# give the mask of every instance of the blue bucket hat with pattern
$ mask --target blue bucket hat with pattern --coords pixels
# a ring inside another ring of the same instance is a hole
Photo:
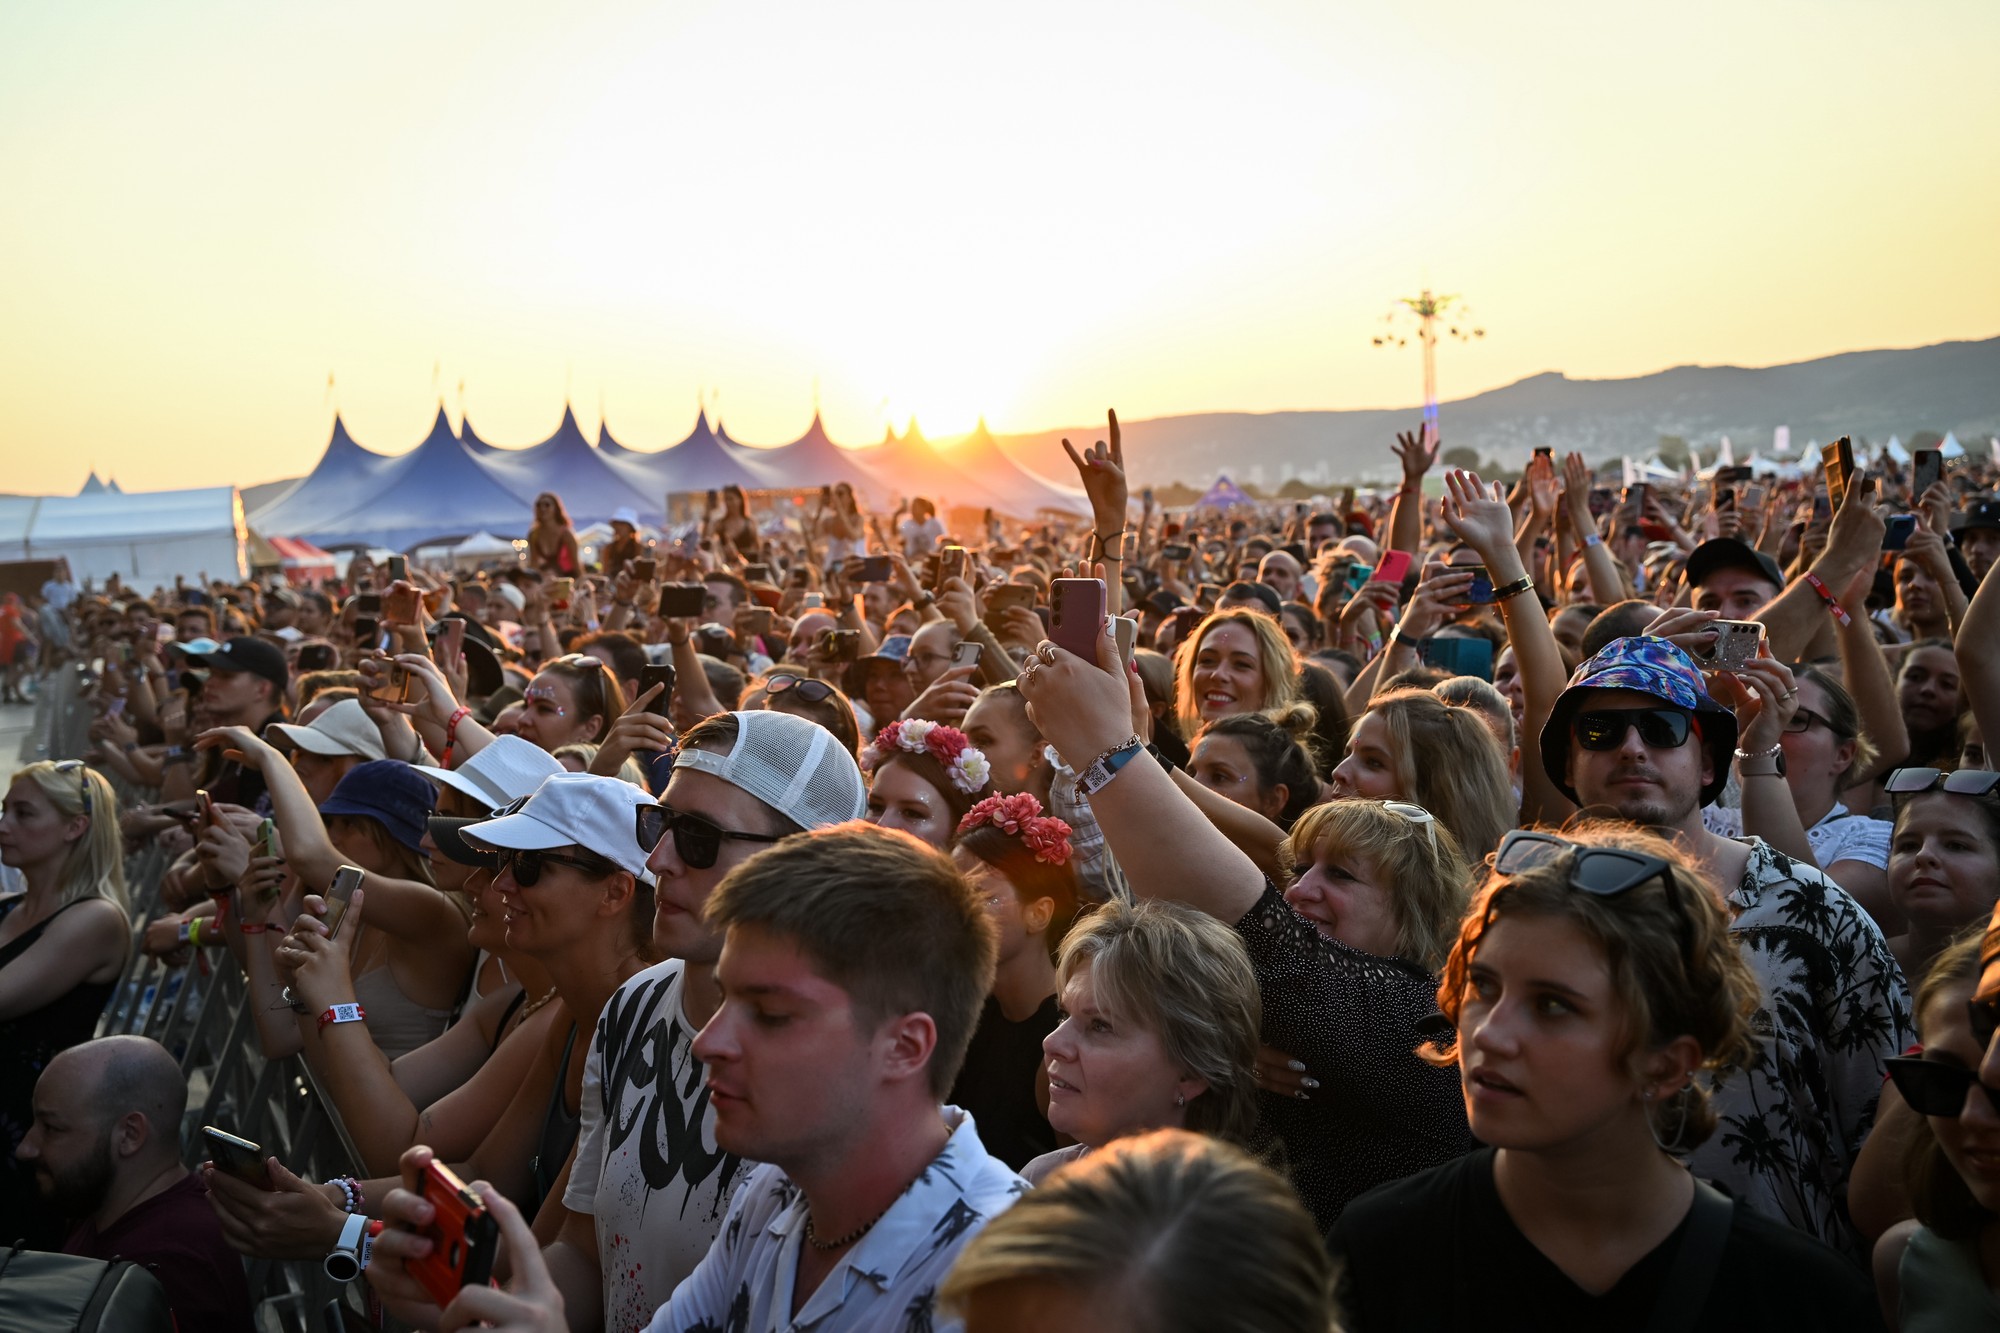
[[[1578,798],[1567,777],[1573,724],[1589,693],[1598,690],[1630,690],[1654,696],[1667,705],[1696,715],[1701,742],[1707,747],[1715,775],[1701,791],[1701,804],[1711,804],[1726,786],[1731,758],[1738,739],[1735,715],[1710,697],[1701,668],[1685,651],[1662,636],[1632,636],[1614,640],[1592,658],[1580,665],[1554,706],[1540,737],[1541,763],[1552,782],[1573,802]]]

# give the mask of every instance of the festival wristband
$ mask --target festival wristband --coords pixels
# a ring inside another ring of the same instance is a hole
[[[323,1032],[328,1025],[364,1021],[366,1016],[364,1007],[358,1003],[344,1003],[331,1006],[319,1015],[318,1028]]]
[[[1840,626],[1847,627],[1852,623],[1852,617],[1818,576],[1810,571],[1804,575],[1805,581],[1813,588],[1825,604]]]

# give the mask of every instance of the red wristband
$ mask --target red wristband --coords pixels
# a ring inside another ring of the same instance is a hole
[[[460,705],[451,715],[446,725],[445,730],[447,744],[450,744],[455,737],[456,728],[463,719],[471,714],[472,710],[468,707]]]
[[[331,1006],[319,1015],[318,1024],[321,1031],[331,1024],[365,1021],[365,1008],[358,1003],[346,1003]]]
[[[1852,623],[1852,616],[1840,603],[1817,575],[1807,571],[1804,577],[1806,582],[1815,590],[1839,624],[1844,628]]]
[[[266,933],[273,929],[268,923],[244,922],[237,927],[239,933],[246,935]]]

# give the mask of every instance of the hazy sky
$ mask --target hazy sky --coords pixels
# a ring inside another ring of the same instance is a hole
[[[2000,333],[1999,7],[1990,0],[1699,0],[1674,6],[1491,0],[919,3],[616,3],[9,0],[0,26],[0,491],[73,491],[91,464],[134,489],[266,480],[304,471],[322,448],[335,401],[362,442],[395,453],[420,440],[441,395],[490,441],[529,444],[554,429],[566,391],[593,432],[600,404],[625,443],[656,448],[682,437],[705,390],[737,439],[777,443],[804,429],[817,387],[834,438],[865,443],[914,412],[932,436],[967,428],[981,411],[1002,431],[1207,410],[1401,405],[1419,397],[1417,354],[1370,347],[1393,298],[1429,284],[1467,296],[1487,338],[1441,353],[1447,399],[1543,370],[1616,377],[1688,362],[1754,364]]]

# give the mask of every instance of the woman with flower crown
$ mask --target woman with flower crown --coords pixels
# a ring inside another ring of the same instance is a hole
[[[902,830],[942,850],[950,847],[961,820],[977,800],[991,794],[991,770],[985,756],[956,728],[920,719],[893,721],[880,729],[860,757],[862,770],[871,778],[865,819],[874,824]]]
[[[972,1113],[985,1148],[1018,1171],[1030,1160],[1057,1148],[1056,1133],[1047,1120],[1048,1091],[1041,1044],[1059,1023],[1054,947],[1066,933],[1078,901],[1078,880],[1068,823],[1046,815],[1035,795],[1018,793],[990,796],[974,805],[959,823],[952,860],[973,885],[997,927],[999,946],[996,976],[948,1102]]]

